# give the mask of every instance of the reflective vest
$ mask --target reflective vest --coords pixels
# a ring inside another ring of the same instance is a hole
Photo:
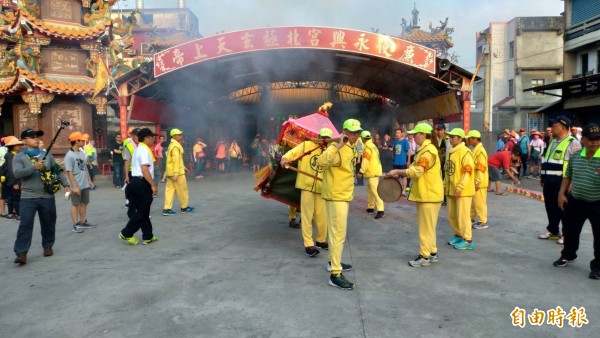
[[[543,179],[544,176],[563,177],[564,160],[568,147],[574,139],[572,136],[568,136],[559,143],[553,151],[550,150],[556,142],[556,138],[552,140],[546,152],[542,158],[541,173]]]

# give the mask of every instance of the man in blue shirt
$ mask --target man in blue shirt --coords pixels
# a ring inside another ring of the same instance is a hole
[[[496,145],[496,151],[499,152],[504,150],[505,145],[504,138],[505,134],[504,133],[500,133],[498,136],[498,139]]]
[[[402,129],[395,129],[395,138],[393,142],[393,169],[407,169],[407,162],[410,155],[410,144],[408,140],[404,137]],[[402,177],[402,195],[405,196],[405,191],[407,183],[406,177]]]
[[[520,138],[518,142],[518,145],[521,151],[522,178],[528,176],[527,172],[528,152],[528,147],[530,140],[526,132],[525,128],[520,128]]]

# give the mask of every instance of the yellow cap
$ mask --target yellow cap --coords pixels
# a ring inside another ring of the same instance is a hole
[[[448,132],[447,133],[448,135],[453,136],[458,136],[464,139],[465,137],[465,133],[463,129],[459,128],[455,128]]]
[[[320,129],[319,134],[319,136],[323,137],[327,137],[331,138],[333,137],[333,133],[331,129],[325,127],[325,128]]]
[[[176,128],[175,128],[170,131],[170,136],[179,135],[184,133],[180,130]]]
[[[481,133],[479,131],[475,130],[470,130],[466,136],[466,138],[481,138]]]
[[[362,131],[361,125],[359,121],[355,119],[347,119],[343,124],[343,129],[345,129],[351,132]]]
[[[370,132],[368,131],[362,131],[361,136],[363,138],[370,138],[372,137]]]
[[[420,123],[416,125],[415,126],[412,130],[407,131],[407,134],[412,134],[421,133],[428,134],[432,134],[433,128],[432,126],[427,123]]]

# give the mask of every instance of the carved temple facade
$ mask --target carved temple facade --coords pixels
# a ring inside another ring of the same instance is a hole
[[[76,130],[90,134],[97,141],[97,147],[102,148],[106,142],[106,115],[108,99],[104,88],[94,97],[96,75],[100,58],[106,64],[112,77],[120,76],[138,66],[144,60],[130,48],[133,43],[131,32],[135,22],[135,17],[111,18],[111,7],[117,0],[0,0],[1,7],[0,20],[0,101],[1,106],[0,135],[18,135],[26,128],[40,129],[45,132],[44,140],[47,146],[58,129],[62,119],[72,123],[59,135],[52,153],[63,154],[69,149],[68,134]]]

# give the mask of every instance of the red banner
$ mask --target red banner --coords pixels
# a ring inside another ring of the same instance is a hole
[[[308,49],[331,50],[366,56],[381,58],[409,65],[434,74],[436,62],[435,50],[414,43],[389,36],[375,33],[339,28],[315,27],[268,27],[256,29],[226,33],[187,42],[183,44],[169,48],[154,55],[154,73],[156,77],[193,64],[217,58],[255,51],[286,49]]]

